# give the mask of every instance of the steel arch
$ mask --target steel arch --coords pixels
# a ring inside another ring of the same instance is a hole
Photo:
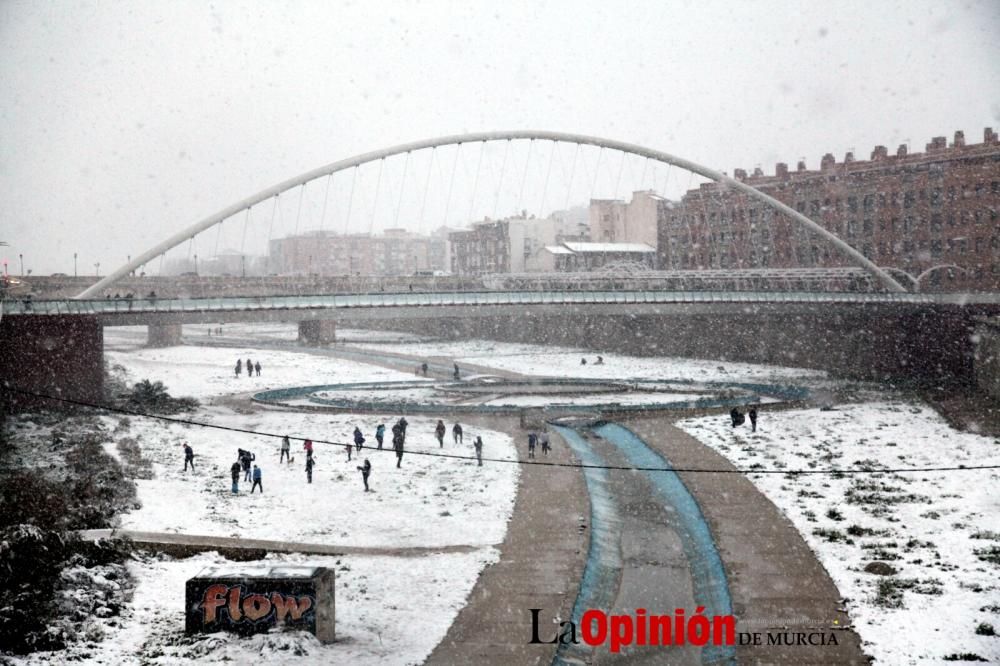
[[[679,167],[740,191],[784,214],[826,240],[842,253],[873,275],[891,292],[903,292],[907,291],[896,280],[851,246],[804,215],[774,198],[742,182],[722,173],[668,153],[625,142],[579,134],[532,130],[515,130],[472,133],[446,136],[403,144],[350,157],[309,171],[268,188],[233,204],[194,224],[142,253],[79,294],[76,298],[88,298],[99,294],[102,290],[139,267],[176,246],[237,213],[291,189],[327,175],[399,154],[449,145],[506,140],[545,140],[595,146],[629,153]]]

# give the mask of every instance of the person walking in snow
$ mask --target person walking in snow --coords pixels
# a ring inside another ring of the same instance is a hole
[[[453,373],[453,377],[456,381],[460,379],[460,371],[459,367],[456,362],[455,364],[453,364],[454,369]]]
[[[530,432],[528,436],[528,458],[535,458],[535,450],[537,442],[537,436],[534,432]]]
[[[378,450],[382,450],[385,431],[385,425],[380,423],[377,427],[375,435],[377,442],[377,446]]]
[[[757,416],[757,411],[755,407],[751,407],[748,413],[749,419],[751,423],[752,432],[756,432]]]
[[[348,457],[348,462],[350,462],[352,458],[353,448],[352,444],[348,442],[345,446]]]
[[[462,427],[459,423],[455,423],[452,429],[454,443],[459,444],[463,443],[463,431]]]
[[[312,473],[315,462],[313,457],[310,456],[306,458],[305,467],[306,472],[307,476],[307,483],[312,484]]]
[[[240,449],[240,459],[244,473],[244,481],[251,481],[251,464],[255,459],[255,454],[245,450]]]
[[[477,435],[474,441],[474,447],[476,455],[477,461],[477,466],[482,466],[482,456],[483,442],[481,436]]]
[[[355,445],[358,452],[362,450],[365,439],[363,435],[361,430],[357,427],[355,427],[353,435]]]
[[[189,464],[190,464],[191,470],[195,471],[193,460],[194,460],[194,453],[192,448],[186,441],[184,444],[184,460],[185,458],[184,471],[186,472]]]
[[[424,361],[421,365],[421,367],[422,373],[424,377],[427,377],[428,373],[428,363]]]
[[[307,458],[312,457],[313,453],[313,442],[309,439],[304,439],[303,449],[305,450]]]
[[[358,470],[362,472],[362,476],[364,485],[365,492],[369,492],[369,486],[368,481],[371,471],[372,467],[368,459],[364,459],[364,466],[358,466]]]
[[[242,359],[238,359],[237,363],[235,367],[235,375],[238,379],[242,371]]]
[[[734,406],[731,410],[730,415],[732,423],[732,427],[736,428],[735,427],[743,424],[745,420],[745,416]]]
[[[441,419],[439,420],[436,426],[435,431],[435,435],[439,442],[439,446],[443,449],[443,440],[446,433],[446,427]]]
[[[237,495],[238,491],[239,481],[241,470],[241,464],[238,460],[232,464],[231,468],[232,484],[232,493]]]
[[[543,455],[547,456],[550,449],[550,445],[549,438],[547,431],[543,431],[539,436],[539,440],[541,448]]]
[[[397,468],[401,468],[401,461],[403,457],[404,449],[404,436],[401,428],[399,432],[394,432],[393,441],[393,449],[396,455],[397,461]]]
[[[254,367],[256,371],[256,375],[259,377],[260,376],[262,367],[259,361],[257,362],[256,362]]]
[[[248,356],[246,363],[246,368],[248,377],[252,377],[253,375],[253,365],[252,361]]]
[[[261,493],[263,494],[262,481],[262,474],[261,470],[257,465],[253,465],[253,482],[251,492],[252,495],[256,488],[260,488]]]
[[[283,461],[291,462],[290,455],[290,439],[286,434],[282,439],[279,463]]]
[[[405,417],[401,417],[398,422],[403,436],[405,442],[406,431],[408,423]]]

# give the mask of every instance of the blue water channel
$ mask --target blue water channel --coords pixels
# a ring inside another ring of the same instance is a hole
[[[705,607],[705,617],[732,614],[732,604],[724,568],[707,523],[697,502],[675,473],[642,471],[665,505],[672,508],[678,520],[672,526],[680,536],[692,578],[693,594],[696,604]],[[583,612],[591,608],[610,610],[613,606],[622,565],[620,547],[621,523],[616,504],[608,485],[608,470],[585,468],[584,472],[591,504],[591,538],[587,561],[572,613],[572,620],[579,626]],[[615,446],[633,467],[671,467],[670,463],[631,431],[619,425],[608,423],[594,427],[589,430]],[[606,465],[605,461],[576,429],[557,425],[553,428],[569,445],[585,465]],[[735,664],[735,648],[731,646],[717,646],[707,645],[701,651],[702,664]],[[590,651],[574,645],[560,645],[552,664],[559,666],[582,662]]]

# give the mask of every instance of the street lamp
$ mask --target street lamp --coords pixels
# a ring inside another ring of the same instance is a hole
[[[75,251],[73,255],[74,263],[74,278],[78,277],[77,276],[77,254]]]
[[[96,262],[94,265],[95,267],[95,271],[96,277],[100,277],[99,266],[100,268],[100,262]]]
[[[19,254],[20,266],[20,273],[23,278],[24,274],[23,255],[23,254]]]
[[[199,255],[195,254],[193,255],[194,259],[194,271],[195,275],[198,275],[198,256]]]
[[[241,255],[241,261],[242,277],[245,278],[246,276],[246,257],[245,255]]]

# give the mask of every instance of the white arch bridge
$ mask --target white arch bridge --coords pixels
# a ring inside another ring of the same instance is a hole
[[[801,213],[757,189],[717,171],[694,162],[662,151],[614,140],[584,135],[548,131],[517,130],[474,133],[448,136],[403,144],[354,156],[314,169],[274,185],[228,206],[175,234],[151,248],[139,254],[79,294],[77,298],[83,299],[97,297],[112,284],[173,248],[235,215],[271,198],[315,180],[349,169],[397,155],[444,146],[519,140],[538,140],[600,147],[642,157],[686,170],[741,192],[780,213],[825,241],[854,264],[868,272],[889,292],[901,293],[908,291],[886,271],[879,267],[850,245]]]

